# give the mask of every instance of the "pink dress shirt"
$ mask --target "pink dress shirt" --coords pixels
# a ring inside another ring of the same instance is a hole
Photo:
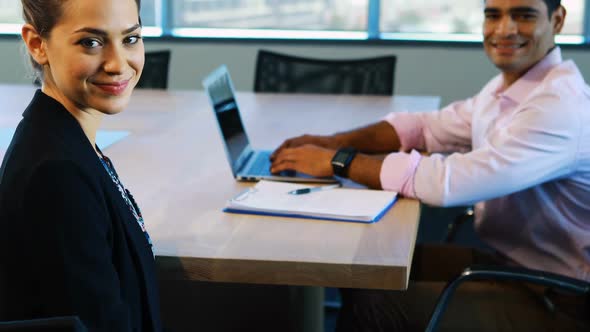
[[[475,227],[482,240],[522,266],[558,273],[584,280],[590,280],[590,90],[573,61],[562,61],[561,50],[557,47],[512,85],[504,89],[502,75],[495,77],[476,95],[466,100],[453,103],[437,112],[425,113],[392,113],[385,118],[397,131],[404,152],[392,153],[385,158],[380,175],[382,187],[437,206],[469,205],[477,203]],[[429,151],[430,156],[422,156],[413,149]]]

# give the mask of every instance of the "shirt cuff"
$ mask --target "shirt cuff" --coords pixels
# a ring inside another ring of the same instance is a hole
[[[400,140],[401,147],[400,148],[401,151],[409,151],[412,149],[423,149],[425,145],[425,142],[423,134],[423,128],[424,126],[420,116],[415,113],[399,112],[391,112],[383,119],[393,126]]]
[[[414,186],[414,179],[417,167],[422,157],[416,150],[413,150],[409,153],[390,153],[384,160],[381,168],[380,175],[381,185],[384,190],[394,191],[399,193],[406,197],[412,198],[416,198]]]

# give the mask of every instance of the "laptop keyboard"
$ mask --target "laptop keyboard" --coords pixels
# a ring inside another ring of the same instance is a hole
[[[269,156],[270,158],[270,153],[257,153],[254,162],[251,164],[247,173],[255,175],[269,175],[271,174],[270,169],[270,163]]]

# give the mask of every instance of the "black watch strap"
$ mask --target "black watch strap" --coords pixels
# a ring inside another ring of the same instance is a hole
[[[342,177],[347,177],[349,168],[352,161],[357,154],[357,150],[351,147],[345,147],[339,149],[335,154],[332,159],[331,164],[335,175]]]

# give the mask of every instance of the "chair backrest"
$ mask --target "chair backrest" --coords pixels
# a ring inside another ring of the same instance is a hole
[[[145,52],[145,63],[142,75],[136,87],[139,88],[167,89],[170,57],[171,52],[167,49],[162,51]]]
[[[392,55],[371,58],[338,60],[329,60],[299,57],[281,54],[265,50],[259,50],[257,58],[254,87],[254,91],[259,92],[344,94],[363,95],[393,95],[396,56]]]
[[[26,320],[0,322],[0,332],[10,332],[14,331],[25,332],[85,332],[88,330],[77,316],[63,316],[61,317],[55,317]]]

